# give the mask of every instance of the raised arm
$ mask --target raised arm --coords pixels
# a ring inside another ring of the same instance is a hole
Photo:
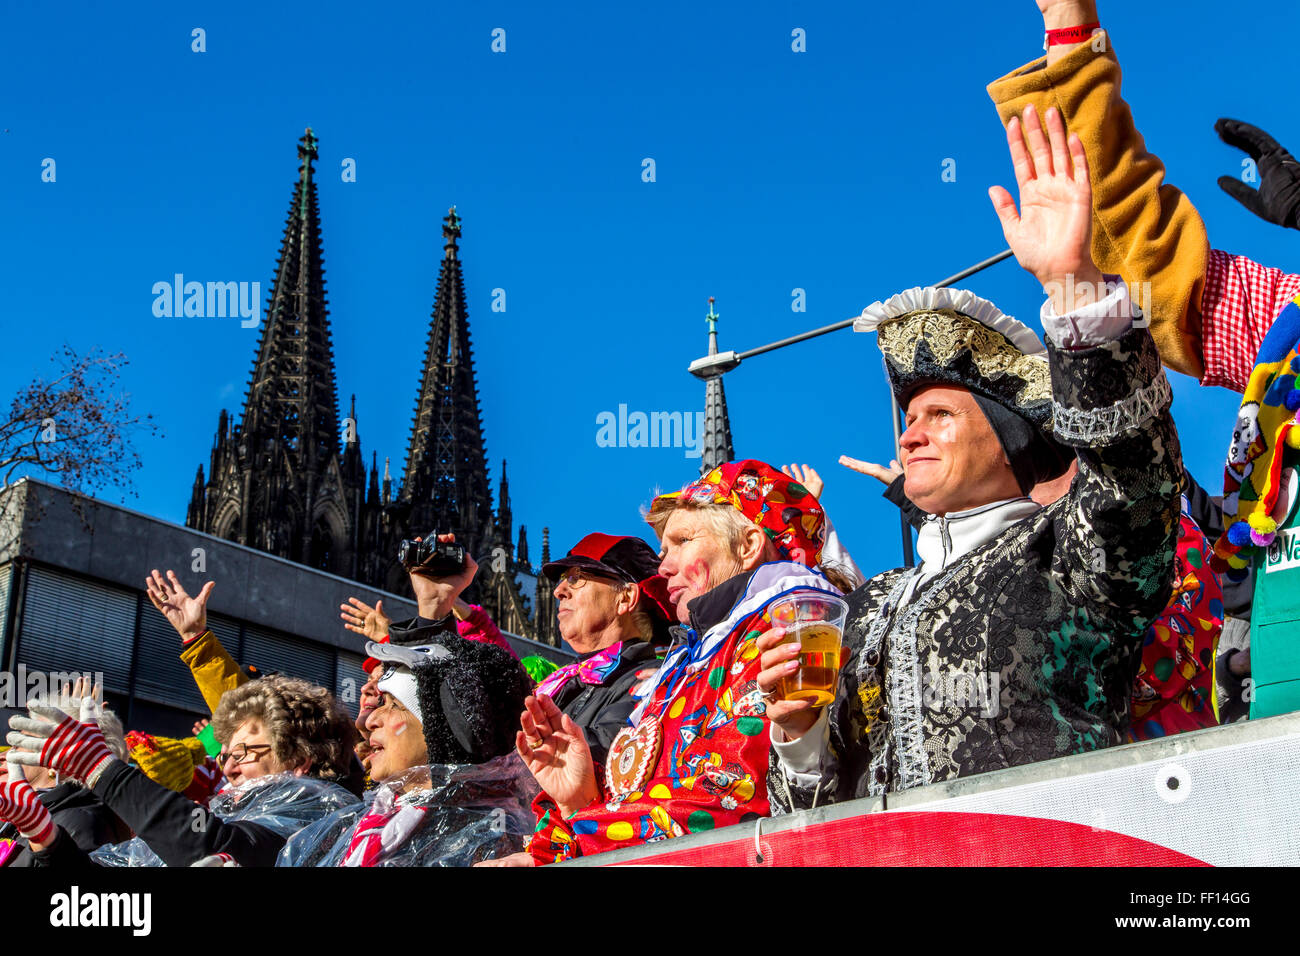
[[[146,592],[151,602],[176,630],[182,640],[181,660],[187,665],[210,711],[215,711],[224,693],[241,685],[247,678],[216,636],[207,628],[206,603],[215,586],[214,582],[207,582],[196,597],[190,596],[175,573],[169,569],[165,576],[155,569],[145,578]]]
[[[1203,220],[1188,198],[1174,186],[1164,183],[1165,168],[1160,159],[1148,151],[1121,93],[1121,71],[1108,32],[1075,45],[1050,47],[1048,53],[987,86],[1004,125],[1032,105],[1041,114],[1053,106],[1061,113],[1066,127],[1081,138],[1092,180],[1092,260],[1102,272],[1122,276],[1151,322],[1151,333],[1165,365],[1201,380],[1205,375],[1200,307],[1210,249]],[[1096,3],[1040,3],[1045,29],[1098,21]]]
[[[1061,112],[1068,128],[1080,135],[1089,160],[1093,193],[1093,258],[1103,273],[1121,275],[1148,321],[1163,364],[1203,382],[1244,392],[1260,343],[1279,312],[1300,290],[1300,276],[1210,247],[1203,220],[1187,196],[1164,180],[1165,165],[1147,149],[1121,93],[1121,70],[1108,33],[1102,32],[1081,43],[1050,46],[1047,54],[990,84],[987,89],[1004,123],[1032,104],[1040,113],[1053,106]],[[1258,195],[1238,183],[1227,190],[1251,209],[1284,225],[1296,221],[1296,169],[1286,164],[1289,154],[1259,130],[1231,120],[1220,120],[1216,127],[1225,141],[1255,154],[1263,181]],[[1097,4],[1055,0],[1037,0],[1045,30],[1098,21]]]
[[[1074,603],[1118,624],[1115,640],[1126,630],[1138,635],[1163,607],[1169,596],[1182,474],[1179,443],[1170,412],[1172,395],[1147,328],[1135,322],[1125,285],[1107,283],[1090,257],[1090,183],[1087,158],[1078,136],[1067,136],[1058,111],[1048,110],[1046,135],[1032,107],[1021,121],[1014,118],[1006,130],[1020,192],[1020,211],[1007,191],[997,186],[989,191],[1007,239],[1021,265],[1041,282],[1049,297],[1042,310],[1053,386],[1055,438],[1076,449],[1080,470],[1062,510],[1062,538],[1055,570]]]

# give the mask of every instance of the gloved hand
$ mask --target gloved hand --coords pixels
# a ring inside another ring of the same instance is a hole
[[[1218,179],[1219,186],[1254,214],[1267,221],[1285,227],[1300,229],[1300,165],[1292,155],[1267,133],[1251,124],[1220,117],[1214,127],[1224,142],[1248,153],[1256,162],[1260,178],[1259,190],[1254,189],[1237,177],[1223,176]]]
[[[93,785],[99,775],[115,758],[96,723],[79,721],[55,707],[31,703],[28,708],[30,717],[15,715],[10,718],[11,731],[6,740],[15,749],[9,753],[9,759],[20,764],[45,767],[85,782],[88,787]]]
[[[47,844],[53,840],[57,828],[49,812],[40,801],[37,793],[27,781],[19,762],[14,759],[14,751],[6,753],[7,763],[7,778],[0,785],[0,819],[13,823],[20,833],[32,843]]]

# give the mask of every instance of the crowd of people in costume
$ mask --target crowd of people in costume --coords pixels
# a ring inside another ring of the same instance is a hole
[[[866,307],[854,328],[873,335],[906,425],[890,467],[844,460],[878,479],[917,534],[917,564],[865,574],[821,507],[822,477],[808,465],[732,460],[653,500],[644,516],[656,542],[593,531],[542,570],[554,585],[560,635],[579,657],[561,668],[535,657],[521,661],[484,610],[460,599],[478,571],[472,557],[449,577],[411,571],[418,616],[399,622],[355,597],[340,609],[347,628],[365,638],[367,680],[354,716],[326,689],[289,675],[255,676],[239,666],[206,623],[211,581],[191,595],[174,572],[150,572],[146,593],[170,624],[212,716],[186,740],[129,732],[84,683],[11,719],[0,786],[0,866],[540,866],[796,811],[1208,727],[1243,717],[1243,682],[1249,679],[1252,569],[1295,510],[1300,406],[1300,276],[1211,248],[1201,216],[1147,150],[1120,92],[1120,62],[1092,3],[1040,0],[1048,53],[988,86],[1005,130],[1018,190],[991,189],[992,205],[1018,263],[1044,286],[1039,333],[968,290],[917,287]],[[1221,425],[1229,448],[1222,497],[1210,494],[1184,469],[1165,367],[1243,393],[1239,417]],[[785,694],[804,657],[778,609],[793,595],[846,602],[839,676],[827,702]],[[1220,181],[1249,210],[1282,227],[1300,229],[1300,164],[1262,130],[1224,119],[1218,133],[1257,161],[1261,188]],[[215,736],[220,753],[209,757],[200,735]]]

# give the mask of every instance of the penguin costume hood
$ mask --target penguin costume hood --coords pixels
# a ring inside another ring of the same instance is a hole
[[[368,642],[366,652],[385,667],[377,688],[394,696],[420,720],[430,764],[479,764],[512,752],[525,699],[532,691],[531,681],[518,660],[501,648],[484,642],[466,640],[454,634],[443,633],[436,642],[414,646]]]

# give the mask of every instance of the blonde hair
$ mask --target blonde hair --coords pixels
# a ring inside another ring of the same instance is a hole
[[[212,723],[215,736],[224,746],[247,720],[255,719],[262,723],[269,737],[273,755],[285,770],[297,769],[310,761],[310,775],[327,780],[335,780],[347,775],[357,732],[350,718],[330,691],[304,680],[276,675],[248,682],[224,694],[213,716]]]
[[[646,520],[651,526],[661,542],[669,517],[677,510],[688,510],[700,513],[707,531],[739,562],[746,535],[753,529],[759,530],[763,535],[765,561],[775,559],[778,554],[777,548],[762,528],[747,518],[732,505],[720,503],[698,503],[677,498],[668,501],[650,511],[646,516]]]
[[[751,528],[759,528],[732,505],[719,503],[698,503],[679,499],[671,499],[648,513],[646,519],[662,542],[665,527],[671,515],[678,510],[688,510],[700,512],[707,530],[734,555],[738,556],[743,544],[744,538]]]

